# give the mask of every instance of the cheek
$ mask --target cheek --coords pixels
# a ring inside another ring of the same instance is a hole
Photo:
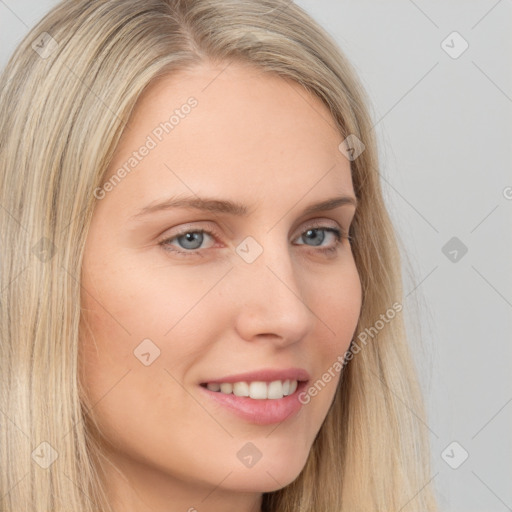
[[[97,300],[87,296],[83,297],[84,310],[80,327],[80,376],[84,392],[84,401],[101,432],[111,444],[121,450],[136,451],[142,458],[147,451],[158,459],[157,452],[163,449],[165,439],[159,437],[160,432],[154,425],[171,425],[176,416],[194,405],[180,392],[180,388],[165,370],[169,369],[177,380],[182,381],[182,373],[178,367],[173,367],[170,361],[183,361],[183,351],[178,344],[170,349],[169,337],[162,336],[172,324],[172,319],[164,314],[163,309],[172,308],[172,304],[164,305],[159,294],[150,291],[147,287],[136,287],[137,281],[132,274],[129,278],[118,280],[110,273],[109,280],[101,281],[102,286],[96,286]],[[155,438],[144,446],[142,433],[153,428]]]
[[[340,272],[333,272],[329,279],[324,279],[321,286],[311,287],[314,292],[314,298],[311,303],[315,305],[312,309],[319,319],[318,326],[318,335],[312,337],[313,346],[309,348],[316,353],[319,363],[315,370],[315,374],[301,397],[302,404],[311,404],[312,409],[316,410],[318,415],[324,417],[332,401],[343,370],[343,363],[345,356],[355,332],[361,311],[362,297],[362,290],[358,272],[353,259],[346,266],[340,266]]]
[[[119,361],[124,359],[126,355],[133,355],[133,350],[145,339],[159,340],[158,345],[164,340],[170,338],[167,334],[193,304],[203,287],[199,283],[184,282],[178,271],[171,274],[159,264],[141,263],[136,256],[120,254],[114,259],[91,248],[91,259],[84,260],[84,270],[82,274],[82,317],[90,326],[90,334],[84,326],[84,332],[90,337],[95,336],[105,356],[109,351]]]
[[[130,407],[126,400],[111,400],[127,381],[132,383],[129,395],[129,403],[135,406],[141,401],[140,392],[143,388],[134,378],[141,379],[141,362],[134,355],[135,348],[146,338],[152,337],[154,318],[159,316],[160,312],[155,309],[159,307],[158,298],[145,287],[138,286],[145,276],[131,268],[121,251],[117,251],[117,257],[113,258],[107,249],[108,245],[92,238],[88,240],[89,245],[84,257],[82,275],[80,339],[79,351],[80,373],[86,397],[86,402],[92,404],[96,415],[103,409],[102,404],[108,402],[107,417],[122,417],[118,408],[123,407]],[[148,313],[154,311],[154,316]]]
[[[91,243],[88,253],[84,256],[81,299],[82,313],[80,328],[80,372],[88,403],[94,404],[99,401],[112,403],[114,394],[119,398],[116,410],[108,409],[108,415],[111,420],[124,417],[119,408],[130,409],[139,413],[150,406],[144,403],[144,396],[156,396],[161,389],[172,388],[173,381],[166,369],[181,382],[188,368],[202,352],[208,339],[207,330],[212,336],[214,325],[205,325],[200,331],[207,314],[217,320],[219,311],[207,293],[219,278],[218,272],[201,279],[193,279],[177,266],[174,272],[169,272],[169,267],[162,268],[161,260],[153,264],[137,264],[135,256],[126,255],[120,250],[114,260],[107,251],[102,251]],[[121,390],[126,386],[126,397],[122,399]],[[97,413],[102,409],[101,405],[94,408]],[[110,396],[103,400],[107,391]]]
[[[339,271],[332,271],[329,275],[322,278],[321,285],[309,283],[309,289],[313,295],[311,299],[312,310],[319,320],[319,328],[326,334],[321,345],[323,354],[332,357],[345,352],[349,345],[356,328],[360,316],[362,301],[362,289],[358,271],[353,258],[351,257],[340,266]]]

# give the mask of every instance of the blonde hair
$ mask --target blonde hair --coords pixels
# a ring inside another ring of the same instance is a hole
[[[208,61],[218,63],[243,62],[297,82],[328,106],[343,138],[353,134],[365,144],[365,150],[350,163],[358,207],[351,230],[353,252],[363,288],[363,302],[355,339],[393,305],[402,302],[400,259],[397,240],[382,197],[376,146],[365,94],[352,68],[330,36],[298,6],[285,0],[77,0],[61,2],[32,29],[16,50],[0,78],[0,228],[1,238],[0,371],[1,381],[0,448],[2,512],[39,511],[91,512],[112,510],[96,466],[101,454],[87,425],[94,405],[86,404],[78,370],[80,311],[82,253],[96,200],[93,191],[101,184],[115,150],[141,92],[155,79]],[[401,315],[397,315],[345,365],[334,401],[313,445],[306,464],[298,478],[285,488],[263,495],[263,510],[270,512],[349,512],[377,510],[430,512],[438,509],[429,483],[429,449],[424,425],[417,418],[424,415],[421,394]],[[404,404],[415,407],[415,415]]]

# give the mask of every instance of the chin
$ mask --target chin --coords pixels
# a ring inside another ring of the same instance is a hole
[[[297,450],[296,446],[294,450],[287,450],[275,453],[269,453],[263,454],[261,458],[253,467],[243,468],[239,468],[229,477],[229,484],[241,492],[272,492],[284,488],[298,478],[306,463],[309,451]]]
[[[258,472],[254,467],[252,471],[242,472],[237,472],[237,474],[232,474],[229,479],[229,487],[233,490],[240,492],[249,492],[260,493],[273,492],[281,489],[292,483],[300,474],[302,467],[295,471],[285,468],[280,472],[276,474],[270,471],[268,472],[261,468]]]

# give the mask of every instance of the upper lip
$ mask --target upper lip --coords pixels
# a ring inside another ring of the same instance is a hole
[[[260,370],[225,376],[204,381],[204,384],[211,383],[222,383],[251,382],[257,381],[270,382],[279,380],[283,381],[288,380],[307,381],[311,378],[309,374],[305,369],[299,368],[291,368],[283,369],[267,368]]]

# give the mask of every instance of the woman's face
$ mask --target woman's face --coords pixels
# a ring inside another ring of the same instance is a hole
[[[344,196],[355,199],[349,162],[338,148],[342,139],[326,106],[297,84],[236,63],[217,67],[204,66],[158,80],[143,95],[117,149],[105,187],[95,190],[97,202],[86,243],[82,272],[82,320],[80,353],[82,379],[94,414],[105,438],[105,451],[128,480],[107,469],[113,500],[130,510],[158,510],[171,500],[177,510],[216,510],[215,505],[230,502],[255,507],[262,494],[288,485],[299,475],[332,402],[340,374],[339,363],[355,331],[361,305],[361,287],[349,241],[343,237],[338,245],[335,231],[348,232],[356,207],[344,200],[328,209],[310,209],[313,205]],[[320,379],[315,397],[304,393]]]

